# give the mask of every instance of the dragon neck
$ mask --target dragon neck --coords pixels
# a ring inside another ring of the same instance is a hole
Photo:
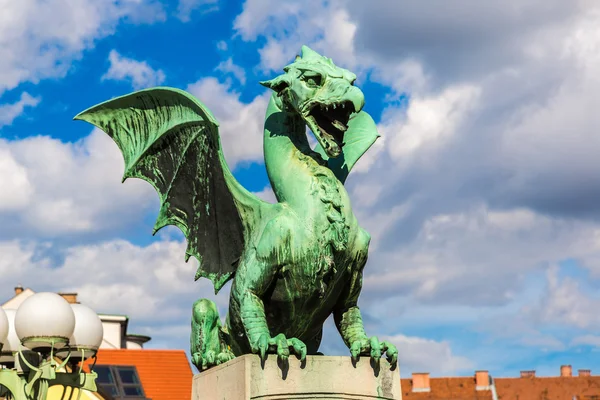
[[[347,247],[350,227],[343,211],[343,202],[339,182],[327,165],[322,156],[311,149],[307,139],[305,122],[297,114],[285,111],[278,97],[273,94],[267,110],[264,133],[264,150],[267,172],[274,192],[278,201],[286,203],[298,214],[310,215],[311,220],[316,224],[313,219],[315,210],[320,210],[319,214],[325,218],[325,229],[319,231],[322,248],[343,251]],[[327,274],[333,266],[332,258],[323,256],[318,267],[318,274]]]
[[[267,109],[264,128],[264,153],[267,172],[274,192],[279,202],[286,202],[295,208],[302,207],[306,200],[302,194],[306,192],[306,187],[311,185],[314,167],[319,166],[319,161],[323,162],[320,156],[311,149],[306,136],[306,125],[302,118],[295,113],[286,111],[277,95],[273,93]]]

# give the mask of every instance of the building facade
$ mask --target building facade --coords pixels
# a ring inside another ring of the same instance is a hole
[[[191,366],[184,350],[145,349],[144,345],[152,339],[148,336],[128,333],[129,320],[128,316],[117,314],[98,314],[103,326],[103,340],[94,360],[89,360],[84,363],[84,368],[89,371],[90,364],[95,363],[94,370],[98,375],[97,381],[98,391],[94,393],[82,390],[80,399],[85,400],[176,400],[191,398],[192,374]],[[15,287],[14,295],[0,306],[4,309],[17,310],[24,301],[35,294],[34,290],[20,286]],[[78,398],[77,388],[73,394],[68,387],[54,386],[49,388],[48,400],[60,400],[68,398]],[[78,303],[77,293],[57,293],[72,305]]]

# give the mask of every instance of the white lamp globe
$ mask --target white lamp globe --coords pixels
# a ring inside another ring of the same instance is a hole
[[[19,350],[20,341],[17,335],[15,328],[14,322],[15,320],[16,310],[12,309],[5,309],[5,314],[7,318],[9,328],[8,331],[7,338],[0,354],[0,363],[12,363],[15,359],[13,354]]]
[[[64,358],[70,350],[70,359],[74,361],[81,360],[83,350],[83,360],[87,359],[95,354],[100,346],[104,335],[103,326],[101,321],[95,311],[88,307],[80,304],[70,304],[75,316],[75,329],[69,341],[68,347],[62,349],[56,354]]]
[[[24,301],[18,309],[15,318],[15,326],[16,332],[22,344],[34,351],[47,352],[53,346],[55,350],[64,347],[73,333],[75,326],[75,316],[69,303],[63,298],[57,294],[48,292],[42,292],[33,295]]]
[[[0,350],[7,341],[8,334],[9,328],[9,324],[8,319],[5,312],[3,308],[0,307]]]
[[[19,348],[21,351],[23,356],[31,363],[35,365],[39,362],[39,355],[23,346],[21,344],[16,332],[14,323],[17,310],[13,309],[6,309],[5,311],[9,324],[9,329],[6,341],[0,353],[0,364],[12,368],[16,368],[17,371],[24,372],[24,368],[28,370],[28,368],[22,362],[18,356]]]

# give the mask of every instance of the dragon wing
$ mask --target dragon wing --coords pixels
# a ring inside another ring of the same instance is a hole
[[[353,167],[362,156],[374,143],[380,135],[378,134],[376,124],[370,115],[364,111],[362,111],[352,116],[348,123],[348,129],[345,134],[343,140],[342,152],[337,158],[329,158],[318,142],[315,149],[327,162],[329,167],[340,181],[344,183]]]
[[[233,176],[223,156],[218,131],[218,123],[210,111],[193,96],[179,89],[158,87],[139,91],[98,104],[77,115],[74,119],[88,122],[103,130],[116,142],[124,157],[125,167],[123,181],[130,177],[144,179],[155,188],[160,198],[160,209],[153,234],[166,225],[174,225],[180,228],[187,240],[186,261],[192,256],[200,262],[195,278],[205,277],[212,280],[216,294],[227,281],[233,277],[244,246],[265,209],[273,206],[247,191]]]

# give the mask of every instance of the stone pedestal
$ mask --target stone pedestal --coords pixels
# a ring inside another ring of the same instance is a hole
[[[368,357],[363,357],[354,366],[351,357],[308,356],[304,364],[292,355],[287,363],[280,363],[275,356],[270,356],[263,366],[257,355],[245,355],[202,373],[195,375],[193,379],[192,400],[248,400],[252,399],[269,400],[321,399],[368,400],[374,399],[401,400],[400,376],[398,368],[391,370],[388,361],[381,360],[379,368],[374,368]]]

